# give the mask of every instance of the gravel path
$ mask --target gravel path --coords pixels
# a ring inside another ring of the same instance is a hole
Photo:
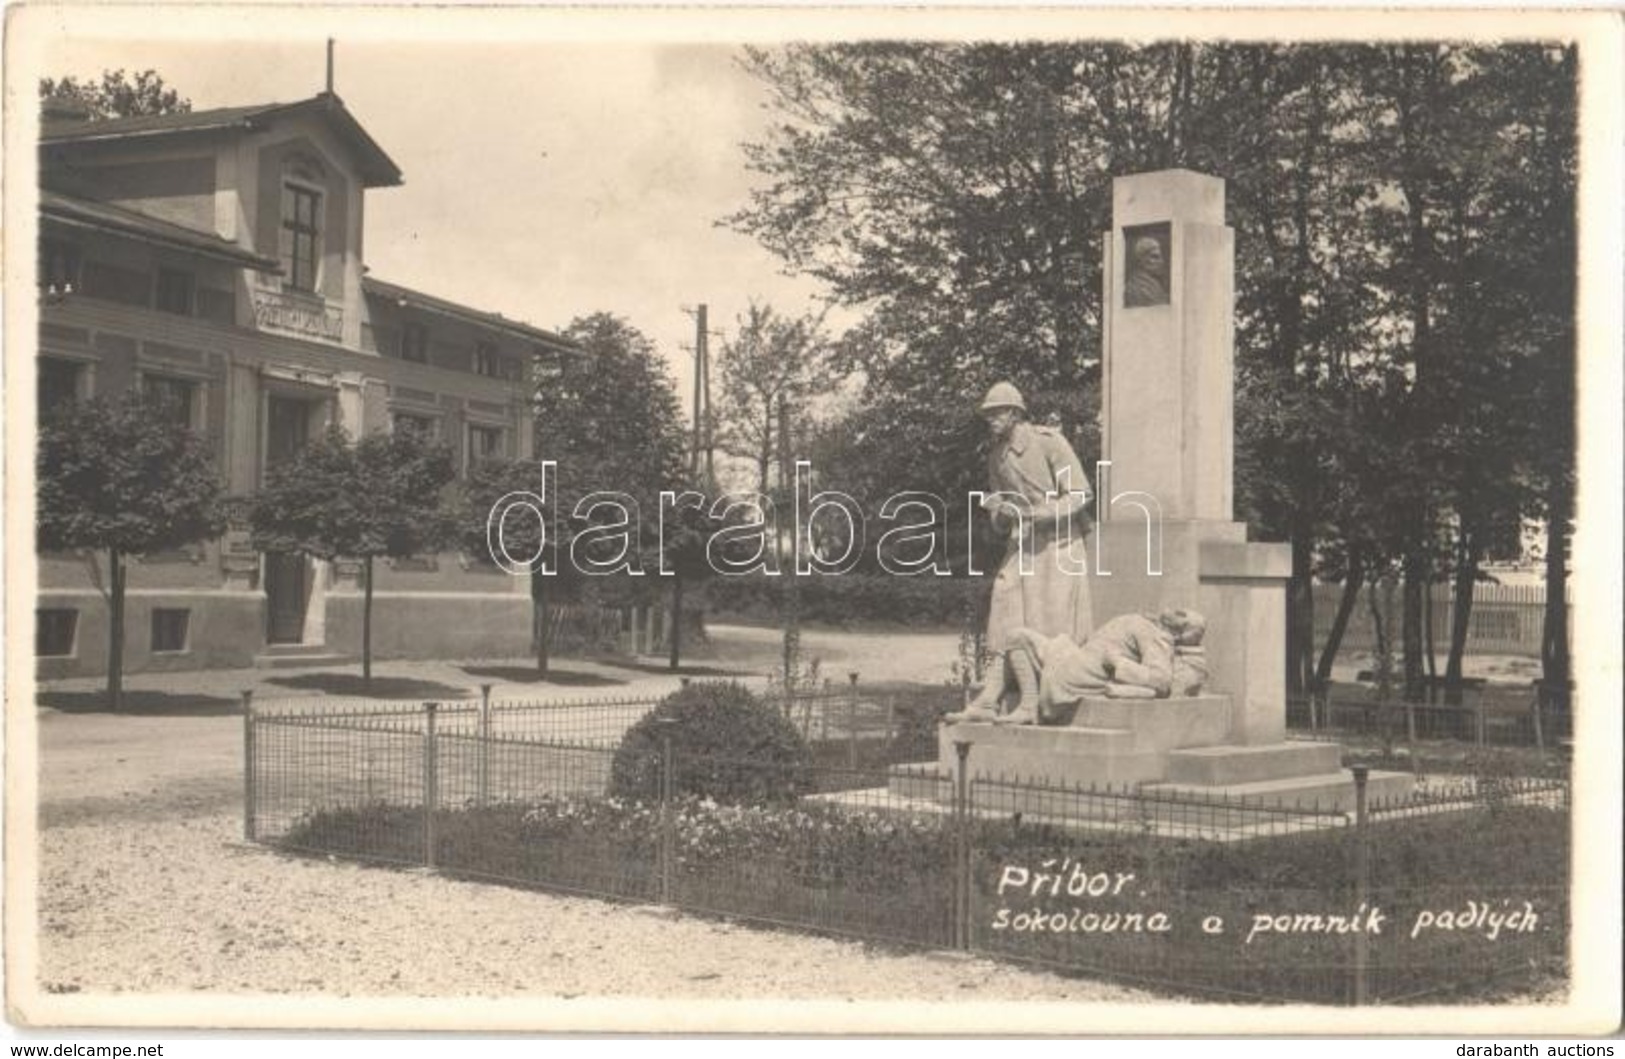
[[[688,917],[670,918],[621,905],[327,860],[288,857],[241,843],[241,720],[212,711],[143,716],[39,710],[39,950],[41,987],[58,993],[183,992],[356,996],[581,997],[1119,1001],[1148,999],[1142,992],[980,960],[962,960]],[[233,676],[198,674],[191,683],[168,677],[171,694],[195,694],[212,680],[226,691]],[[426,679],[424,673],[401,666],[403,678]]]
[[[399,995],[558,998],[578,997],[716,998],[1121,1001],[1150,998],[1133,990],[1023,970],[987,961],[884,952],[861,944],[762,930],[611,904],[446,879],[427,874],[284,856],[240,844],[240,817],[220,812],[178,819],[73,823],[46,827],[41,834],[41,984],[49,992],[189,991],[370,996]]]
[[[98,711],[99,681],[60,682],[47,689],[39,715],[39,984],[49,991],[99,993],[161,991],[356,996],[747,998],[971,1001],[1008,999],[1089,1002],[1151,1000],[1147,993],[980,960],[961,960],[686,917],[673,919],[630,907],[331,861],[291,858],[241,844],[241,727],[234,689],[253,685],[259,698],[322,690],[332,674],[230,672],[135,676],[133,713],[115,716]],[[809,644],[836,677],[854,667],[868,680],[912,678],[933,683],[952,651],[952,637],[939,634],[862,635],[813,632]],[[411,690],[468,688],[476,679],[508,680],[536,695],[519,665],[494,670],[437,663],[386,663],[381,672]],[[774,632],[730,628],[720,631],[717,669],[749,673],[776,648]],[[575,679],[615,693],[664,691],[676,682],[668,675],[571,662]]]

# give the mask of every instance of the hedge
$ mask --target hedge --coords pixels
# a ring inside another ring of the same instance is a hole
[[[991,579],[929,576],[896,576],[856,573],[843,575],[813,576],[797,578],[798,604],[802,621],[835,626],[882,624],[924,628],[963,628],[970,614],[980,612],[991,589]],[[776,623],[782,614],[786,578],[753,575],[715,576],[706,581],[707,619],[716,623]]]

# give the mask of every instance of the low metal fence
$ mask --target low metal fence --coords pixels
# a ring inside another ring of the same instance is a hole
[[[1305,809],[1223,797],[1157,796],[1132,788],[1077,788],[1020,777],[979,777],[968,744],[947,772],[879,751],[853,767],[840,762],[875,716],[885,723],[885,695],[847,689],[811,703],[812,731],[822,732],[821,710],[832,714],[831,754],[788,769],[755,759],[684,755],[666,738],[657,752],[623,749],[619,735],[656,704],[652,699],[557,703],[467,702],[329,710],[271,705],[244,711],[246,837],[293,851],[429,867],[447,875],[671,907],[791,928],[930,948],[957,949],[1182,992],[1256,1001],[1403,1002],[1480,989],[1483,983],[1563,974],[1567,939],[1568,787],[1561,779],[1457,776],[1431,783],[1399,803],[1366,804],[1363,766],[1353,807]],[[739,805],[724,792],[749,788],[754,799]],[[911,749],[893,730],[887,748]]]
[[[1567,705],[1548,703],[1532,692],[1525,703],[1490,696],[1480,689],[1469,692],[1463,704],[1450,704],[1324,696],[1296,697],[1288,700],[1287,724],[1296,736],[1307,738],[1345,738],[1359,741],[1399,743],[1432,740],[1447,740],[1487,747],[1530,747],[1539,750],[1561,750],[1572,740],[1573,714]]]

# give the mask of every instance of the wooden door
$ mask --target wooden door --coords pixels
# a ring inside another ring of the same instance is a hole
[[[267,553],[265,557],[265,585],[268,613],[268,642],[273,644],[302,643],[306,604],[306,561],[304,556],[294,553]]]

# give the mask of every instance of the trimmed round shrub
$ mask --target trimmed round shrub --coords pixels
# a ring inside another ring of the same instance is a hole
[[[627,731],[613,759],[610,790],[617,797],[651,801],[660,798],[664,739],[670,737],[673,757],[673,795],[693,795],[729,804],[758,804],[793,800],[809,788],[810,751],[794,725],[736,682],[691,683],[671,694]]]

